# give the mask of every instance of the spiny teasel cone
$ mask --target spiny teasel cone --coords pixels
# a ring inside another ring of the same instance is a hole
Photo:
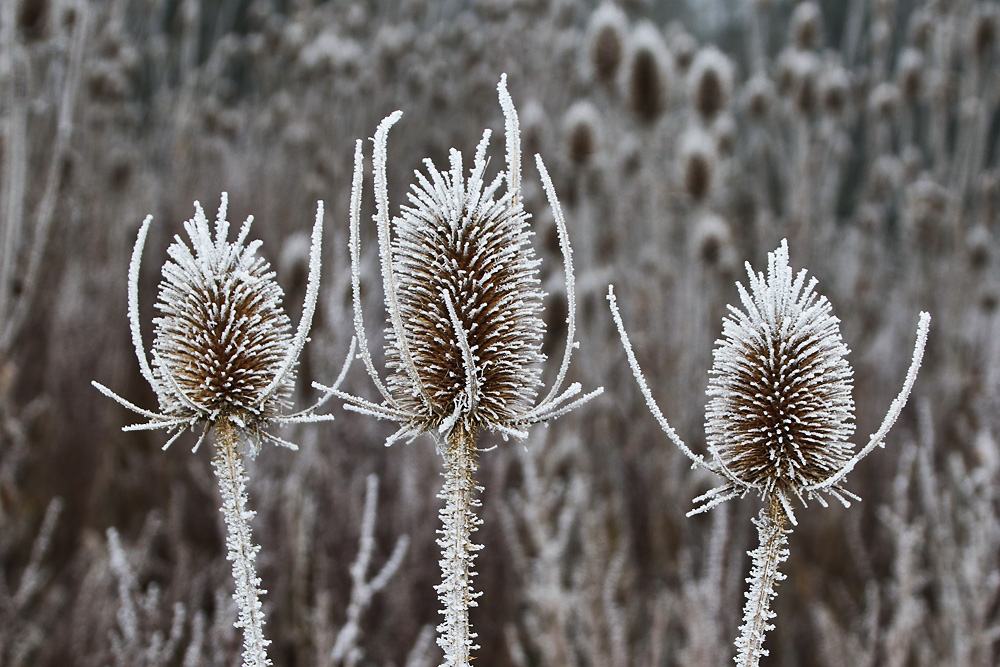
[[[742,487],[755,489],[764,497],[779,495],[785,505],[792,496],[801,497],[807,488],[829,478],[847,463],[854,451],[849,439],[853,434],[852,370],[845,358],[849,350],[841,339],[838,320],[832,316],[829,300],[814,293],[815,278],[807,283],[805,271],[794,276],[789,266],[786,243],[769,255],[767,277],[750,272],[750,292],[738,284],[743,310],[732,308],[723,323],[723,338],[717,342],[707,393],[705,428],[709,446],[728,477]]]
[[[428,161],[426,176],[419,174],[410,194],[411,206],[404,206],[395,221],[391,252],[399,317],[405,323],[410,352],[404,352],[391,321],[386,331],[387,364],[394,370],[386,383],[403,408],[417,412],[425,410],[428,427],[437,427],[469,401],[464,346],[476,359],[476,404],[466,417],[476,430],[488,425],[508,423],[531,405],[540,384],[542,338],[544,330],[537,261],[531,248],[527,214],[513,191],[494,198],[497,183],[487,187],[482,178],[486,162],[479,156],[466,183],[461,155],[452,151],[450,172],[441,173]],[[406,353],[416,369],[418,383],[407,371]],[[487,148],[485,139],[476,154],[481,157]],[[458,327],[462,330],[464,336],[453,335]],[[428,405],[422,403],[421,386]]]
[[[625,55],[625,46],[628,23],[624,12],[617,6],[609,2],[602,2],[591,15],[587,29],[587,57],[590,69],[597,80],[608,85],[614,83]]]
[[[793,13],[790,24],[790,40],[795,47],[802,50],[816,50],[822,44],[823,34],[822,15],[816,2],[808,1],[798,5]]]
[[[623,91],[630,109],[641,121],[650,124],[657,120],[666,108],[669,100],[670,87],[673,83],[674,75],[671,55],[658,29],[650,22],[642,22],[636,26],[629,40],[630,46],[626,63],[622,70],[622,83]]]
[[[698,51],[688,73],[689,98],[702,123],[711,124],[718,115],[729,106],[733,85],[733,68],[730,59],[712,45]]]
[[[554,383],[539,402],[543,325],[537,258],[530,244],[529,216],[522,207],[520,134],[517,115],[503,76],[497,88],[505,120],[507,170],[490,181],[484,181],[490,132],[486,131],[476,150],[471,170],[466,177],[461,152],[451,150],[449,171],[442,172],[428,159],[426,175],[417,171],[407,205],[390,220],[386,178],[388,130],[402,117],[398,110],[383,120],[375,134],[373,162],[379,249],[387,318],[385,353],[390,374],[384,383],[374,366],[365,338],[360,291],[360,214],[363,156],[361,141],[356,146],[351,211],[351,247],[354,318],[359,354],[383,401],[379,404],[332,388],[317,387],[343,399],[348,409],[401,424],[385,443],[431,433],[444,460],[445,483],[440,496],[445,502],[440,533],[442,582],[437,589],[444,619],[438,629],[438,643],[445,652],[445,666],[467,667],[476,648],[467,613],[477,597],[471,587],[473,557],[480,547],[470,540],[477,525],[476,438],[483,430],[523,439],[528,425],[557,418],[601,393],[601,388],[584,395],[576,382],[562,389],[575,342],[575,278],[565,221],[550,178],[539,155],[535,160],[553,213],[564,258],[567,297],[566,346]]]
[[[587,166],[598,151],[601,139],[600,135],[601,121],[599,113],[592,103],[586,100],[579,100],[572,105],[566,113],[563,122],[565,138],[565,152],[570,162],[579,167]]]
[[[164,264],[156,307],[161,315],[153,320],[155,331],[150,365],[142,341],[138,309],[138,280],[142,252],[152,217],[147,217],[140,229],[130,264],[128,298],[132,337],[141,372],[158,397],[159,414],[136,407],[95,382],[95,387],[150,421],[132,426],[126,430],[165,429],[176,432],[164,446],[164,450],[186,429],[201,425],[206,429],[225,419],[234,423],[257,444],[264,438],[283,445],[291,445],[263,430],[270,424],[317,420],[311,409],[295,414],[286,414],[299,356],[307,338],[318,295],[323,206],[320,201],[312,235],[308,281],[302,318],[294,334],[282,304],[283,294],[267,261],[257,255],[261,241],[246,243],[253,217],[246,218],[235,241],[229,242],[228,197],[223,193],[213,234],[202,207],[195,201],[196,215],[184,224],[190,244],[177,235],[168,250],[169,260]]]
[[[196,216],[184,224],[190,244],[177,236],[168,250],[169,260],[163,265],[157,308],[161,315],[154,319],[153,363],[148,361],[142,340],[138,303],[138,282],[142,252],[152,219],[147,217],[139,231],[129,268],[128,307],[133,342],[141,373],[157,395],[160,413],[140,408],[95,382],[100,391],[149,421],[124,427],[128,430],[165,429],[176,432],[164,446],[164,450],[186,430],[203,426],[196,450],[210,430],[215,436],[216,454],[213,459],[227,531],[228,559],[232,561],[239,617],[234,625],[244,630],[244,667],[261,667],[272,664],[267,656],[260,586],[254,563],[259,547],[253,544],[249,522],[255,513],[247,508],[246,476],[240,444],[249,443],[253,453],[263,439],[292,448],[296,447],[265,431],[268,425],[329,419],[312,413],[321,402],[299,413],[286,414],[298,359],[307,337],[318,298],[323,205],[319,202],[309,255],[309,272],[302,318],[295,332],[282,307],[283,295],[267,262],[256,254],[261,242],[246,243],[253,217],[244,222],[235,241],[228,241],[227,194],[223,194],[213,234],[201,206],[195,201]]]
[[[226,242],[224,222],[217,228],[214,242],[203,214],[185,224],[194,250],[179,238],[167,249],[172,261],[165,263],[156,308],[162,314],[154,320],[155,330],[152,370],[160,385],[173,389],[161,397],[163,411],[170,415],[199,417],[210,422],[231,414],[245,416],[246,421],[265,420],[280,413],[287,403],[294,381],[294,369],[278,377],[292,340],[291,323],[282,306],[283,294],[267,262],[255,253],[259,243],[244,248],[239,240],[234,246]]]
[[[930,318],[926,312],[920,315],[913,355],[903,386],[876,432],[857,454],[848,439],[854,431],[854,405],[851,396],[852,371],[845,358],[847,351],[828,300],[814,292],[816,279],[808,279],[805,269],[794,275],[788,264],[788,244],[784,241],[768,258],[768,272],[755,273],[748,263],[749,289],[737,283],[742,309],[731,306],[723,325],[723,338],[717,341],[710,375],[705,429],[710,458],[694,454],[673,430],[657,405],[636,360],[619,311],[613,288],[608,288],[610,305],[631,369],[653,415],[667,435],[693,463],[721,476],[724,483],[694,500],[701,504],[689,515],[705,511],[728,499],[758,493],[767,507],[756,522],[761,544],[753,553],[754,562],[740,636],[736,638],[737,664],[749,667],[759,665],[765,633],[771,629],[773,585],[782,578],[777,568],[786,557],[786,523],[796,524],[791,501],[815,499],[825,506],[821,492],[829,493],[846,505],[857,497],[842,487],[842,482],[860,460],[881,444],[908,399],[922,359]]]
[[[699,127],[690,127],[684,133],[681,138],[679,169],[684,190],[694,203],[702,204],[710,197],[714,184],[718,167],[718,158],[714,143],[709,135]]]

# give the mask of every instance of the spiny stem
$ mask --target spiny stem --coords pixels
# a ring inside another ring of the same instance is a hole
[[[262,667],[273,664],[267,657],[266,648],[270,642],[264,638],[263,629],[265,621],[259,596],[267,592],[260,589],[260,580],[256,575],[254,563],[259,546],[253,544],[249,522],[256,512],[247,509],[246,476],[241,453],[237,450],[238,434],[236,426],[227,418],[221,418],[215,425],[217,453],[213,460],[222,500],[221,510],[224,515],[227,528],[227,559],[233,562],[232,572],[235,583],[234,598],[239,608],[239,617],[234,626],[243,628],[244,640],[243,667]]]
[[[751,587],[745,595],[744,622],[735,643],[738,650],[735,662],[742,667],[757,667],[760,657],[768,655],[768,651],[762,647],[766,633],[774,628],[768,621],[776,615],[771,609],[771,601],[776,596],[775,585],[786,577],[778,571],[780,564],[786,560],[789,552],[785,547],[789,530],[785,529],[786,515],[777,493],[771,493],[767,507],[761,509],[754,523],[757,527],[760,542],[758,547],[750,553],[753,561],[751,573],[747,580]]]
[[[469,667],[472,652],[479,648],[474,642],[477,636],[471,629],[468,618],[469,608],[477,605],[475,599],[481,594],[474,592],[471,583],[474,573],[472,566],[476,553],[482,546],[471,542],[471,535],[481,523],[474,510],[482,504],[474,495],[482,488],[475,486],[474,475],[477,469],[475,432],[466,424],[460,421],[447,436],[443,453],[445,482],[438,496],[446,502],[440,513],[442,524],[437,542],[441,549],[442,584],[436,586],[444,620],[438,627],[438,644],[444,651],[443,667]]]

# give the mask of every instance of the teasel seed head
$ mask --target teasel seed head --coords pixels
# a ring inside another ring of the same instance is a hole
[[[484,132],[467,177],[460,151],[451,150],[449,171],[442,172],[429,160],[425,160],[426,175],[417,171],[407,205],[390,221],[386,176],[388,131],[402,115],[398,110],[383,120],[375,134],[374,166],[377,227],[387,318],[385,350],[389,375],[384,383],[377,374],[365,340],[360,295],[360,210],[363,156],[361,141],[357,142],[351,209],[352,288],[359,355],[384,401],[376,403],[330,388],[314,385],[346,400],[347,408],[401,424],[385,444],[431,432],[442,446],[453,431],[475,435],[484,429],[522,439],[525,425],[554,419],[602,392],[602,388],[581,396],[577,382],[562,390],[575,342],[575,280],[565,221],[550,178],[539,155],[535,160],[556,224],[564,260],[569,311],[566,320],[566,347],[554,384],[537,404],[543,356],[542,292],[538,275],[539,262],[529,241],[532,234],[522,202],[520,128],[504,75],[497,87],[505,119],[507,170],[488,183],[485,179],[490,130]]]
[[[625,38],[628,27],[627,19],[623,11],[617,6],[609,2],[602,2],[592,14],[587,29],[587,57],[590,69],[597,80],[609,85],[615,81],[625,54]]]
[[[724,483],[695,499],[700,505],[688,514],[702,513],[729,499],[758,492],[770,507],[776,504],[794,526],[796,522],[790,500],[815,499],[825,506],[824,491],[846,504],[857,497],[842,487],[842,483],[860,460],[881,445],[906,403],[922,362],[930,321],[928,313],[920,313],[913,355],[903,385],[877,429],[857,454],[848,439],[854,431],[854,405],[851,393],[853,371],[844,357],[849,353],[827,299],[815,293],[816,278],[808,279],[805,269],[794,275],[788,264],[788,244],[784,240],[768,258],[768,273],[755,273],[748,262],[749,289],[737,283],[743,310],[732,306],[723,322],[723,339],[717,340],[707,393],[706,436],[712,459],[695,454],[671,427],[656,402],[638,364],[617,305],[613,287],[609,287],[609,304],[630,366],[649,408],[664,432],[691,462],[723,477]]]
[[[565,150],[570,162],[577,166],[582,167],[587,165],[600,148],[600,131],[601,125],[599,113],[592,103],[586,100],[580,100],[573,104],[567,111],[563,121],[566,145]]]
[[[684,189],[688,196],[697,204],[703,203],[711,194],[714,184],[718,163],[715,145],[711,138],[705,131],[698,127],[689,127],[681,137],[680,158],[680,165]]]
[[[634,114],[643,122],[651,124],[656,121],[667,107],[670,87],[673,83],[674,75],[671,56],[659,30],[649,21],[638,24],[630,37],[630,45],[626,65],[623,69],[623,89],[629,106]]]
[[[243,245],[251,222],[245,223],[235,244],[227,240],[229,223],[225,220],[226,202],[224,198],[213,238],[203,211],[196,203],[196,216],[185,224],[190,246],[178,236],[169,248],[156,306],[161,315],[155,319],[152,372],[160,385],[171,389],[160,396],[161,408],[168,415],[199,417],[210,422],[231,413],[257,420],[273,417],[284,409],[294,381],[294,370],[284,374],[273,388],[292,339],[291,322],[282,307],[283,294],[268,263],[256,254],[260,242]]]
[[[714,213],[707,212],[700,215],[696,220],[691,237],[691,253],[700,265],[709,271],[716,271],[722,274],[728,274],[735,266],[735,245],[729,225],[722,217]]]
[[[851,84],[848,74],[842,67],[834,65],[824,69],[819,82],[821,103],[824,111],[831,117],[838,118],[842,116],[848,105],[851,94]]]
[[[672,54],[677,71],[683,74],[687,72],[692,64],[698,51],[698,41],[678,22],[673,22],[667,28],[667,41]]]
[[[468,379],[463,362],[470,352],[476,365],[477,404],[472,411],[482,425],[510,422],[530,405],[540,385],[541,345],[544,329],[538,264],[530,244],[527,213],[513,191],[495,198],[496,185],[483,183],[488,132],[477,152],[477,158],[466,182],[460,153],[452,151],[450,171],[443,173],[427,160],[427,174],[419,176],[399,217],[393,220],[392,254],[399,313],[405,323],[412,361],[430,405],[422,406],[419,387],[411,377],[392,323],[386,329],[387,364],[393,369],[387,385],[402,407],[417,413],[425,409],[429,427],[438,427],[466,401]],[[465,339],[455,333],[459,324]]]
[[[849,351],[841,338],[838,319],[833,316],[827,299],[814,293],[815,279],[808,280],[804,270],[794,275],[788,264],[788,245],[784,242],[768,257],[768,274],[755,274],[749,266],[750,291],[739,285],[743,310],[732,308],[723,325],[723,339],[717,342],[710,377],[706,415],[706,438],[719,464],[735,484],[759,491],[762,496],[802,497],[809,486],[826,480],[846,464],[854,450],[850,440],[853,430],[852,370],[845,358]]]
[[[135,246],[129,273],[129,316],[140,370],[157,395],[160,413],[141,409],[94,382],[98,390],[149,419],[149,423],[133,425],[125,430],[166,429],[177,432],[163,448],[167,447],[186,429],[203,424],[206,430],[223,422],[234,425],[256,447],[263,438],[291,448],[295,446],[263,431],[269,424],[320,420],[328,417],[311,414],[318,405],[296,414],[287,414],[298,359],[307,337],[317,302],[323,206],[319,202],[310,250],[305,302],[299,328],[294,331],[282,305],[283,294],[267,261],[257,255],[261,241],[246,243],[253,217],[246,218],[234,242],[228,240],[230,224],[226,218],[228,198],[224,192],[213,231],[199,203],[195,201],[195,216],[184,225],[189,241],[176,236],[164,263],[156,308],[161,314],[153,320],[155,331],[150,365],[141,340],[137,300],[140,259],[152,216],[144,221]]]
[[[971,38],[969,42],[972,54],[978,63],[983,63],[987,61],[995,50],[998,39],[998,31],[1000,31],[1000,18],[996,7],[992,6],[988,3],[978,3],[970,21]]]
[[[733,85],[733,67],[729,58],[712,45],[700,50],[695,57],[688,74],[689,97],[694,108],[704,123],[709,124],[724,110],[728,107]]]
[[[821,13],[817,4],[810,1],[799,3],[795,9],[791,19],[790,38],[795,47],[801,50],[816,50],[822,42],[822,34],[823,30]]]
[[[907,48],[900,54],[898,69],[898,86],[905,101],[909,106],[915,104],[922,92],[925,66],[923,53],[914,48]]]
[[[763,74],[756,74],[747,81],[742,90],[741,95],[742,105],[751,118],[758,122],[763,121],[769,114],[774,105],[776,95],[774,86],[770,78]]]

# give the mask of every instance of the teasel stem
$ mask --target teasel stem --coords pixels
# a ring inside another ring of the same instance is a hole
[[[468,616],[469,608],[477,605],[476,600],[481,594],[473,591],[471,581],[475,573],[471,568],[477,552],[483,546],[472,543],[471,536],[483,521],[475,515],[475,509],[482,505],[475,495],[483,489],[475,485],[474,475],[478,467],[475,429],[461,420],[445,438],[443,450],[445,483],[438,497],[445,501],[445,506],[439,513],[442,523],[437,542],[441,549],[442,584],[436,586],[444,620],[438,627],[438,644],[444,651],[443,667],[469,667],[472,652],[480,647],[473,642],[478,635],[471,631]]]
[[[270,642],[264,638],[263,629],[265,622],[260,596],[267,592],[260,589],[260,580],[256,573],[254,563],[259,547],[253,543],[249,521],[257,513],[247,508],[246,475],[241,454],[238,450],[238,426],[228,417],[222,417],[214,425],[217,451],[213,461],[222,500],[221,510],[225,518],[227,529],[227,559],[233,562],[232,572],[235,583],[234,598],[239,609],[239,617],[235,627],[243,627],[244,642],[243,667],[262,667],[273,663],[267,658],[266,647]]]
[[[776,595],[775,586],[786,577],[777,568],[788,558],[787,537],[790,530],[786,529],[787,515],[779,495],[770,493],[768,505],[761,509],[757,519],[753,521],[757,528],[760,542],[758,547],[748,554],[752,557],[752,570],[746,582],[751,586],[745,595],[744,622],[735,643],[738,650],[735,662],[742,667],[756,667],[761,657],[769,654],[762,646],[767,632],[774,629],[774,625],[768,622],[776,615],[771,609],[771,601]]]

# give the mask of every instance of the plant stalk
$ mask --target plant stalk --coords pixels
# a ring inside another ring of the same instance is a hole
[[[445,506],[439,513],[442,523],[437,542],[441,549],[442,583],[435,587],[442,607],[443,622],[438,626],[438,644],[444,651],[444,667],[469,667],[472,652],[480,647],[473,642],[477,636],[471,629],[468,617],[469,608],[477,606],[476,599],[480,594],[473,591],[472,578],[476,573],[471,569],[480,545],[472,543],[471,536],[482,522],[474,512],[481,504],[475,494],[482,489],[475,485],[474,476],[477,469],[475,432],[467,424],[460,421],[446,437],[443,450],[445,483],[438,497],[445,501]]]
[[[776,596],[775,586],[786,577],[777,568],[788,558],[787,535],[791,531],[785,528],[786,518],[779,496],[771,494],[767,507],[761,509],[757,519],[753,521],[758,530],[759,546],[751,553],[753,565],[748,581],[750,587],[747,593],[743,616],[744,621],[735,642],[738,652],[735,662],[742,667],[757,667],[761,657],[768,655],[768,651],[762,647],[767,632],[774,629],[774,625],[768,622],[776,616],[771,607],[771,602]]]
[[[270,642],[264,638],[263,629],[265,622],[260,596],[267,592],[260,589],[260,580],[256,574],[254,562],[260,547],[253,543],[249,521],[256,513],[247,508],[246,475],[241,454],[238,450],[238,428],[227,418],[222,418],[215,425],[216,446],[217,450],[213,462],[222,501],[221,511],[224,516],[227,528],[227,559],[233,562],[232,572],[235,583],[234,598],[239,609],[239,616],[235,626],[243,628],[244,642],[243,667],[262,667],[273,664],[267,657],[266,648]]]

